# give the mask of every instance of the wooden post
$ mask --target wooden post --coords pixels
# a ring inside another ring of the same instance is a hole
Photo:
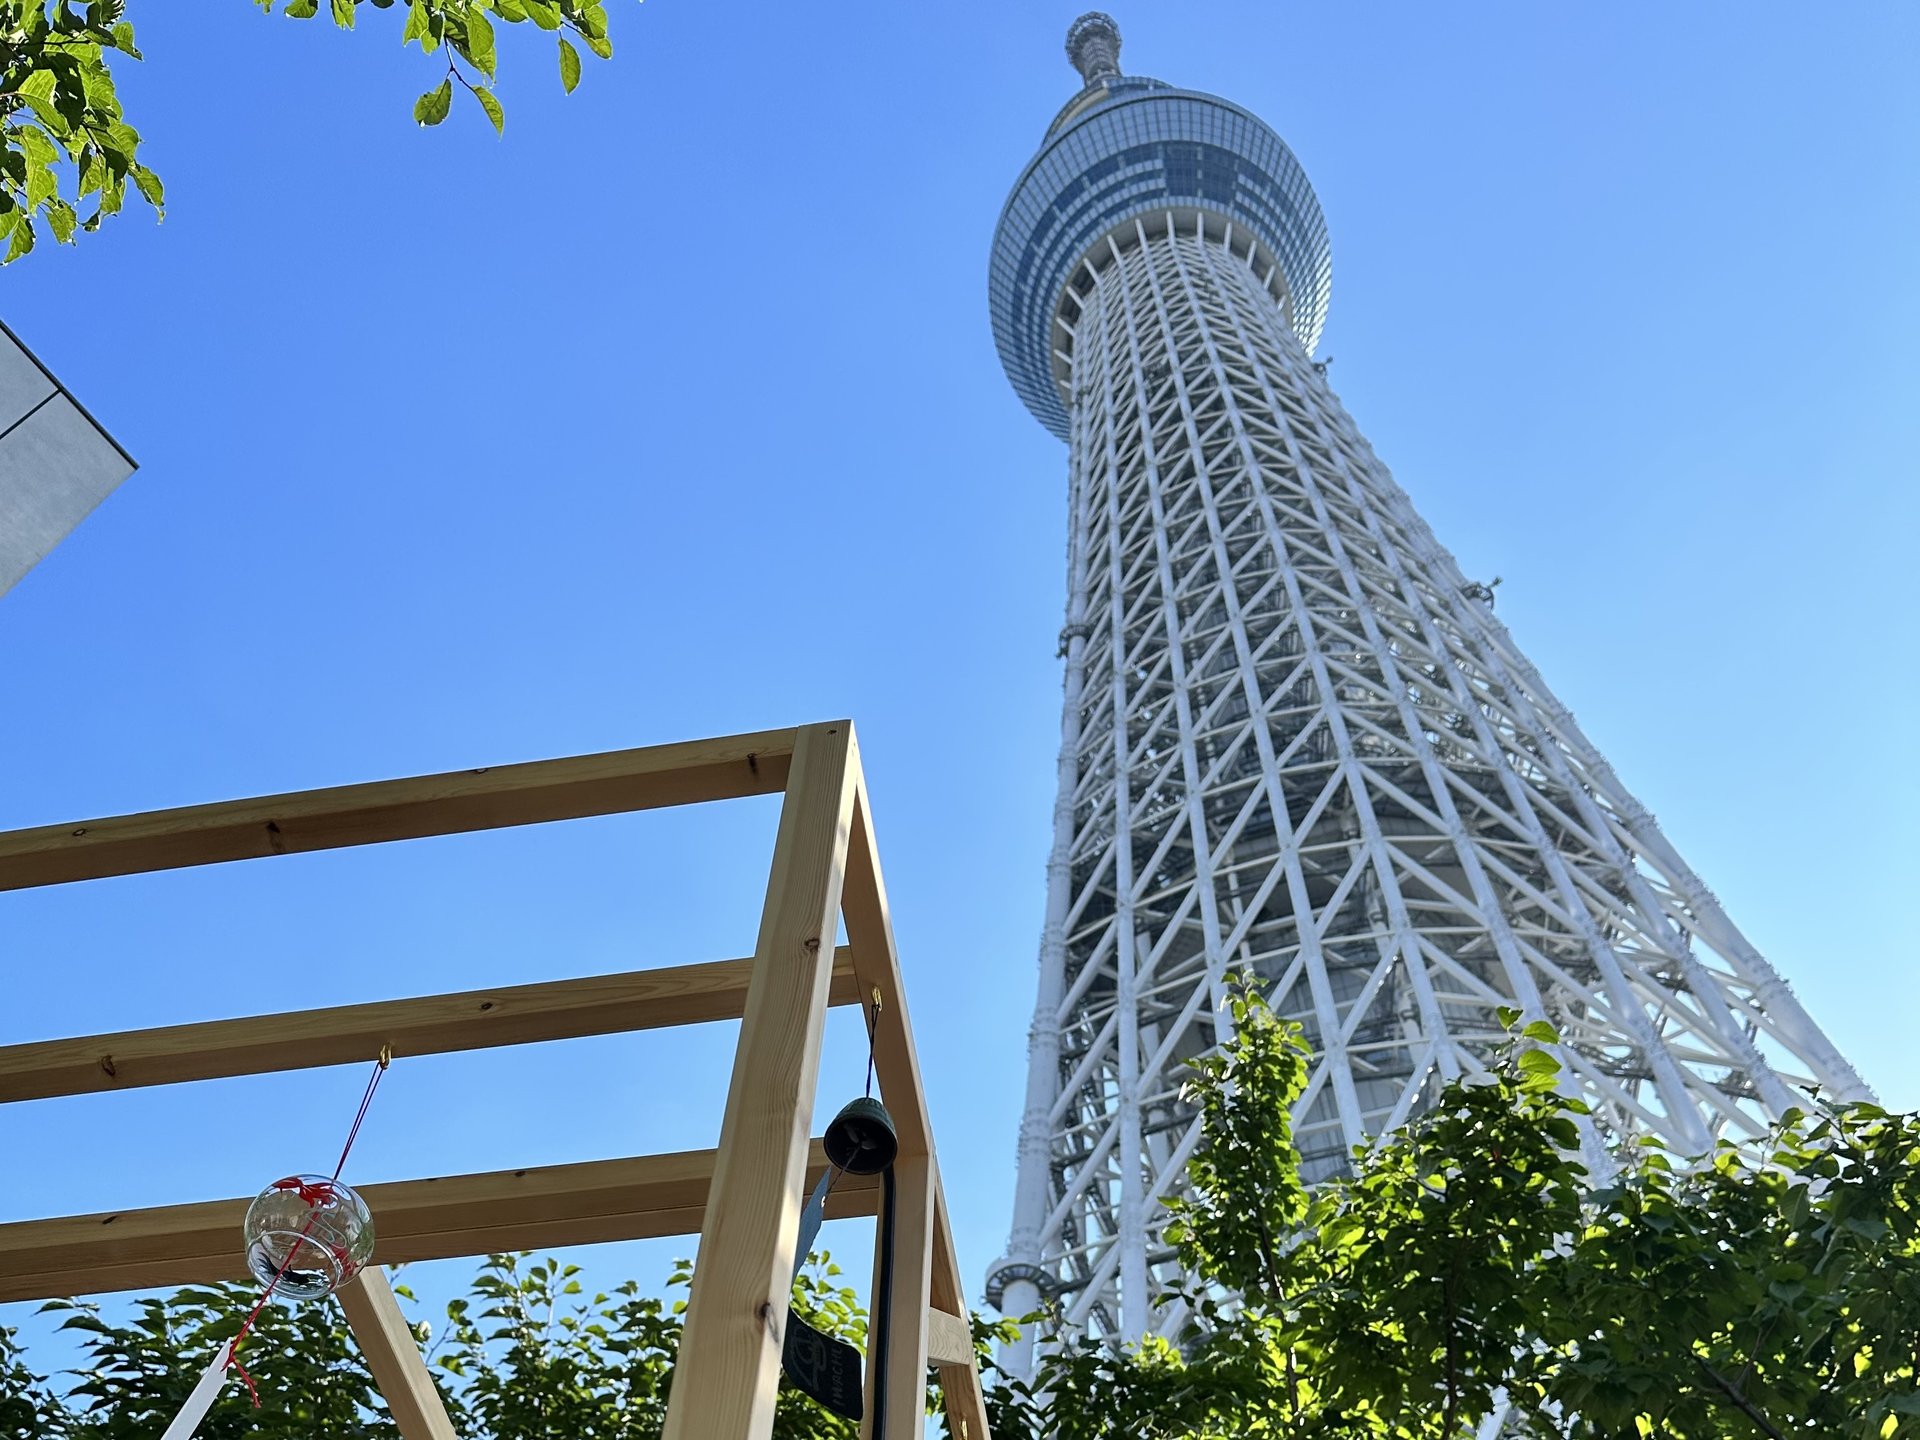
[[[950,1440],[991,1440],[978,1370],[972,1351],[965,1290],[942,1189],[935,1181],[934,1259],[930,1295],[931,1306],[956,1317],[969,1338],[963,1360],[939,1364],[939,1375]]]
[[[459,1440],[414,1336],[400,1310],[383,1268],[372,1265],[337,1293],[356,1340],[404,1440]]]
[[[874,1042],[876,1077],[897,1126],[903,1155],[932,1155],[930,1124],[899,971],[897,953],[865,786],[856,769],[856,792],[844,904],[847,933],[862,1000],[870,1005],[875,991],[881,997]],[[965,1321],[967,1306],[937,1170],[930,1165],[927,1194],[933,1213],[928,1228],[932,1250],[930,1277],[917,1297],[922,1304],[921,1374],[925,1369],[924,1305],[929,1305]],[[950,1436],[955,1440],[987,1440],[989,1433],[977,1368],[969,1351],[963,1362],[940,1365],[939,1375]],[[903,1293],[896,1278],[895,1305],[900,1306]],[[891,1421],[886,1430],[887,1440],[896,1440]]]
[[[797,735],[740,1034],[663,1440],[767,1440],[771,1431],[802,1197],[803,1172],[853,807],[855,774],[849,721],[802,728]]]
[[[862,1436],[873,1435],[878,1420],[884,1440],[923,1440],[927,1373],[927,1308],[932,1259],[934,1168],[928,1155],[909,1156],[902,1154],[893,1165],[894,1215],[892,1258],[891,1311],[887,1327],[885,1409],[873,1403],[878,1333],[878,1268],[870,1316],[871,1325],[868,1350],[869,1400]]]

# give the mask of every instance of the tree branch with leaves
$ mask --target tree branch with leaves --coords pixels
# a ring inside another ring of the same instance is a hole
[[[43,233],[68,244],[122,210],[130,187],[162,217],[165,195],[160,177],[137,158],[142,136],[123,116],[112,66],[141,59],[125,0],[0,0],[0,246],[0,265],[29,254]],[[613,55],[606,10],[600,0],[326,0],[326,11],[338,29],[355,30],[362,10],[405,10],[399,41],[445,61],[440,79],[414,103],[413,118],[423,126],[439,125],[450,114],[456,85],[471,94],[497,133],[504,129],[505,112],[497,93],[496,23],[552,33],[561,87],[570,94],[582,80],[581,47],[603,60]],[[321,13],[321,0],[287,0],[278,11],[291,19],[312,19]],[[263,12],[274,13],[276,0],[254,0]]]

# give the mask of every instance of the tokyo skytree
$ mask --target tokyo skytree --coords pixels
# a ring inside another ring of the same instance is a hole
[[[1013,1316],[1055,1301],[1062,1324],[1097,1337],[1179,1332],[1185,1312],[1149,1303],[1178,1278],[1159,1200],[1178,1191],[1198,1129],[1179,1095],[1185,1062],[1227,1038],[1224,989],[1248,974],[1303,1031],[1315,1054],[1295,1123],[1309,1179],[1338,1172],[1356,1144],[1405,1122],[1504,1038],[1503,1006],[1554,1025],[1564,1072],[1592,1107],[1585,1159],[1600,1174],[1613,1140],[1652,1133],[1683,1154],[1760,1134],[1811,1085],[1840,1100],[1869,1091],[1622,783],[1495,618],[1491,588],[1465,578],[1336,398],[1313,356],[1328,308],[1330,269],[1326,222],[1300,165],[1271,128],[1230,101],[1120,71],[1118,27],[1097,12],[1074,22],[1066,48],[1085,85],[1058,114],[1005,204],[991,252],[990,305],[997,348],[1013,388],[1040,423],[1068,444],[1068,591],[1062,745],[1010,1250],[988,1278],[988,1299]]]

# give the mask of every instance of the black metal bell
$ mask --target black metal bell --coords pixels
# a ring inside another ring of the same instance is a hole
[[[864,1096],[847,1104],[826,1128],[823,1143],[828,1160],[840,1170],[857,1175],[873,1175],[885,1170],[898,1155],[898,1142],[896,1129],[889,1113],[879,1100]]]

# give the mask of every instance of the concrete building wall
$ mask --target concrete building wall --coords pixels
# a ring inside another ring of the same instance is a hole
[[[0,324],[0,595],[4,595],[135,469],[135,463],[10,330]]]

